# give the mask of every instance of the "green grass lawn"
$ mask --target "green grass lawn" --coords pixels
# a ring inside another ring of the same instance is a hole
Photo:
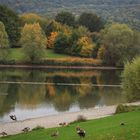
[[[11,54],[10,52],[10,57],[9,58],[13,60],[19,61],[24,60],[24,55],[21,48],[14,48],[10,49]],[[54,53],[53,50],[46,50],[45,53],[45,58],[60,58],[71,57],[69,55],[61,54]]]
[[[60,140],[80,140],[79,136],[76,133],[75,127],[79,124],[81,128],[85,129],[86,133],[86,137],[83,139],[88,140],[140,140],[140,111],[133,111],[135,112],[124,113],[113,116],[100,119],[92,120],[90,121],[72,124],[68,126],[64,127],[49,129],[38,130],[30,132],[26,134],[20,134],[13,136],[9,136],[4,138],[0,138],[0,140],[4,139],[5,140],[51,140],[55,139]],[[54,130],[58,130],[60,134],[58,137],[54,138],[50,136],[51,134]],[[120,123],[123,122],[126,124],[123,126],[121,126]]]
[[[71,56],[64,54],[59,54],[52,51],[54,50],[46,50],[45,55],[46,58],[60,58],[71,57]]]
[[[20,48],[16,49],[17,48],[13,48],[11,49],[10,50],[10,54],[9,59],[13,60],[17,60],[15,61],[19,60],[19,61],[23,59],[24,56],[21,49]]]

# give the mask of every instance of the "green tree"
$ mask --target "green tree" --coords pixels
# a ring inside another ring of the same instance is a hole
[[[40,26],[39,23],[36,23],[32,24],[25,24],[25,25],[22,30],[21,34],[21,38],[20,41],[23,47],[23,51],[27,59],[28,59],[33,62],[40,60],[44,55],[44,53],[46,46],[47,41],[45,35]]]
[[[77,47],[77,43],[80,38],[87,36],[89,31],[88,30],[87,28],[83,26],[79,26],[78,28],[74,28],[72,31],[70,38],[71,44],[72,44],[71,47],[71,54],[77,56],[79,56],[80,48],[82,47]]]
[[[101,33],[101,40],[102,47],[104,47],[104,54],[102,52],[102,57],[100,57],[104,62],[106,64],[119,66],[123,66],[125,61],[131,61],[136,55],[140,54],[140,44],[138,40],[140,39],[139,36],[140,35],[135,34],[135,32],[130,28],[127,25],[123,24],[115,23],[111,25],[106,27]]]
[[[50,36],[52,32],[57,32],[61,30],[61,24],[53,20],[51,21],[50,22],[47,26],[45,30],[45,34],[48,36]]]
[[[100,36],[100,32],[94,32],[90,34],[90,35],[92,39],[92,40],[96,45],[94,48],[92,55],[93,58],[97,58],[98,56],[98,52],[100,48],[100,41],[101,37]]]
[[[66,35],[62,33],[59,33],[55,41],[54,46],[54,51],[57,53],[71,53],[70,47],[71,48],[70,42],[70,38]]]
[[[65,12],[63,11],[59,13],[58,13],[55,18],[56,21],[63,24],[70,26],[75,26],[75,18],[73,14],[69,12]]]
[[[83,26],[79,26],[78,28],[75,28],[72,30],[71,39],[73,42],[77,42],[79,38],[86,36],[88,33],[88,29],[87,28]]]
[[[95,14],[91,13],[82,13],[80,16],[78,21],[79,25],[85,26],[87,28],[92,32],[96,32],[101,31],[99,30],[103,28],[103,23],[100,17]]]
[[[126,64],[122,75],[122,79],[123,91],[127,97],[129,101],[133,101],[140,100],[140,57],[139,57],[135,59],[134,59],[132,63],[128,63]]]
[[[47,36],[50,36],[52,32],[61,32],[65,34],[70,34],[71,32],[71,28],[69,26],[65,25],[63,25],[53,20],[47,25],[47,26],[45,30],[45,32]]]
[[[6,7],[7,6],[1,6],[0,4],[0,21],[2,21],[5,26],[6,31],[9,37],[10,45],[16,45],[19,40],[20,36],[20,21],[18,16],[17,13],[16,13],[12,10]]]
[[[3,61],[7,59],[9,50],[9,42],[7,33],[6,33],[4,24],[1,22],[0,23],[0,60]]]
[[[5,27],[3,23],[1,21],[0,23],[0,48],[8,48],[9,46],[8,36],[6,30],[5,32]]]

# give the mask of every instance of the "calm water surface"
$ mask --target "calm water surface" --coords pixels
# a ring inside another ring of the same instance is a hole
[[[121,93],[121,88],[117,86],[109,87],[107,85],[120,85],[121,81],[120,80],[121,71],[119,70],[59,70],[51,70],[53,69],[46,70],[29,70],[9,69],[11,70],[5,69],[0,69],[0,123],[9,122],[11,121],[9,117],[10,114],[14,114],[17,116],[18,120],[22,120],[30,118],[40,117],[41,116],[52,115],[64,112],[73,112],[78,111],[82,109],[87,109],[93,107],[101,107],[126,102],[125,97]],[[99,85],[105,85],[107,86],[97,86]]]

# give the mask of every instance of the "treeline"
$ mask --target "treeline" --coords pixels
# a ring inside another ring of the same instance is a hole
[[[106,22],[102,19],[97,14],[93,13],[83,13],[78,17],[69,12],[61,12],[56,15],[54,19],[49,19],[46,17],[41,16],[34,13],[27,13],[20,15],[8,8],[4,6],[0,6],[0,58],[3,62],[8,57],[9,53],[9,47],[22,47],[22,50],[29,61],[38,61],[43,59],[44,53],[46,49],[52,49],[55,53],[67,54],[73,56],[89,58],[95,58],[102,59],[104,64],[117,66],[121,66],[127,61],[131,61],[135,57],[140,54],[140,33],[131,29],[130,27],[125,24],[114,23],[110,22]]]
[[[109,20],[122,23],[125,23],[129,25],[133,28],[139,30],[140,30],[140,17],[139,13],[140,5],[140,1],[138,0],[51,0],[26,0],[0,0],[0,3],[8,6],[15,10],[19,13],[34,12],[43,15],[48,15],[46,16],[54,17],[56,14],[64,9],[66,9],[76,14],[77,15],[81,14],[83,12],[87,11],[94,12],[98,14],[106,20]]]

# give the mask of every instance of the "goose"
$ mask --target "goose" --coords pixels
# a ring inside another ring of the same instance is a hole
[[[5,136],[9,135],[5,132],[1,132],[0,135]]]
[[[10,118],[15,121],[17,121],[17,117],[14,115],[10,115]]]
[[[25,127],[25,128],[21,130],[25,133],[29,132],[30,128],[29,127]]]
[[[122,126],[124,126],[126,124],[123,122],[119,124]]]
[[[66,126],[68,124],[65,122],[63,122],[58,124],[61,126]]]
[[[51,137],[56,137],[60,134],[59,133],[58,131],[54,131],[51,135]]]
[[[86,134],[85,130],[81,129],[80,126],[77,126],[76,129],[78,135],[82,138],[83,137],[84,138]]]

